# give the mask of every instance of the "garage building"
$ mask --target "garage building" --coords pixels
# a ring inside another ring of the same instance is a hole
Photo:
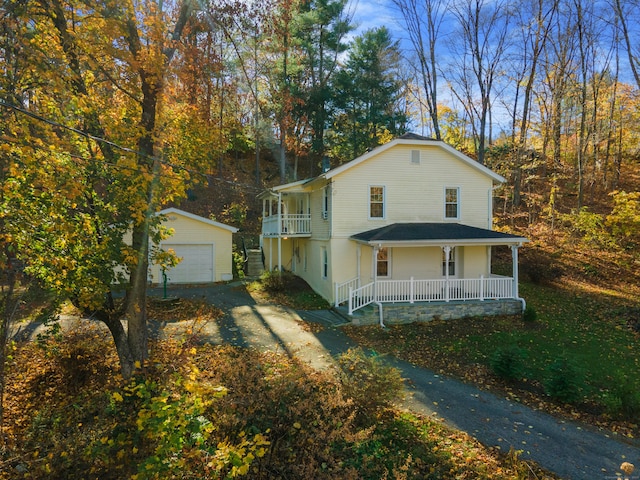
[[[167,283],[206,283],[231,280],[233,276],[232,271],[232,235],[239,229],[175,208],[167,208],[157,213],[166,218],[163,224],[167,227],[173,229],[173,234],[161,242],[159,246],[167,252],[170,248],[182,260],[177,266],[167,271]],[[163,283],[161,266],[150,264],[150,282],[157,284]]]

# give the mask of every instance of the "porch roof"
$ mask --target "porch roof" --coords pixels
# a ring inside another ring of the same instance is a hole
[[[353,235],[351,239],[358,242],[373,245],[400,246],[481,245],[518,245],[529,241],[528,239],[519,236],[456,223],[396,223]]]

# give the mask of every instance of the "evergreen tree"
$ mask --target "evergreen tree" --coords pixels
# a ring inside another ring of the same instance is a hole
[[[334,84],[334,100],[335,116],[331,133],[332,154],[343,161],[352,159],[406,131],[406,115],[402,108],[402,100],[404,93],[403,84],[400,80],[400,54],[397,40],[393,41],[389,31],[385,26],[367,31],[355,39],[344,69],[337,74]]]

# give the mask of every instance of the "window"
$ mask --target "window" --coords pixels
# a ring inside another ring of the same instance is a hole
[[[388,277],[390,272],[389,265],[390,258],[389,254],[389,250],[386,248],[379,248],[377,255],[377,260],[376,269],[377,277]]]
[[[385,186],[370,186],[370,210],[369,217],[373,219],[384,218],[385,208],[384,209],[385,193]]]
[[[303,269],[306,273],[308,265],[307,258],[307,252],[306,245],[303,245]]]
[[[456,276],[455,259],[455,247],[450,249],[448,267],[449,268],[448,275],[451,276]],[[443,248],[442,253],[442,275],[447,277],[447,265],[446,252]]]
[[[321,249],[322,269],[322,278],[328,278],[328,253],[326,247],[322,247]]]
[[[421,163],[421,159],[420,150],[412,150],[411,153],[411,163],[414,164],[418,165]]]
[[[329,205],[329,188],[327,185],[323,190],[323,196],[322,215],[323,219],[327,219],[328,217]]]
[[[459,188],[445,188],[445,219],[459,219]]]

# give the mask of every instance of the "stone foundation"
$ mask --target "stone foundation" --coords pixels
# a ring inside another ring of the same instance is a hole
[[[515,300],[484,300],[486,301],[448,302],[426,302],[410,304],[406,303],[383,303],[383,318],[385,325],[395,325],[419,322],[426,322],[436,319],[448,320],[468,317],[487,316],[513,315],[522,313],[522,302]],[[353,325],[367,325],[378,324],[380,319],[378,306],[373,304],[353,313],[351,320]]]

